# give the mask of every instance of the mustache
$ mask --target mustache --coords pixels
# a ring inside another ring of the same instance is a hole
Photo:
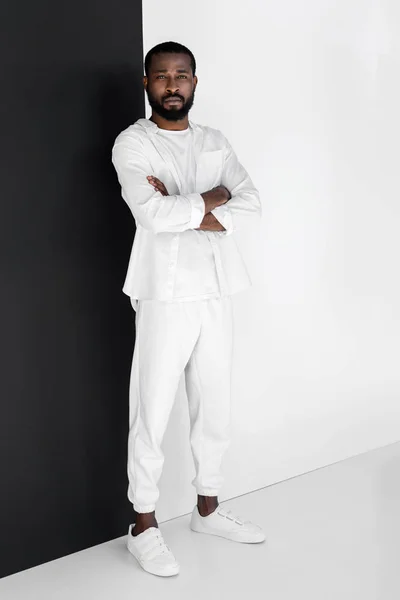
[[[162,99],[164,100],[173,99],[177,99],[183,101],[183,98],[179,96],[173,95],[174,96],[170,95],[171,96],[167,96]]]

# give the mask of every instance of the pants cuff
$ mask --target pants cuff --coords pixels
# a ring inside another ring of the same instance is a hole
[[[141,506],[134,504],[133,505],[134,510],[138,513],[147,513],[155,511],[155,505],[147,505]]]
[[[196,491],[198,495],[211,497],[214,496],[218,496],[219,492],[220,491],[216,489],[206,488],[200,488],[202,489],[196,488]]]

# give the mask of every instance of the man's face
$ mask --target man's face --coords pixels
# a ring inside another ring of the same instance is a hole
[[[166,53],[153,56],[148,77],[144,77],[144,83],[149,103],[153,110],[160,116],[170,121],[177,121],[183,119],[188,113],[194,102],[194,94],[197,83],[197,76],[193,77],[189,56],[185,54],[176,53]]]

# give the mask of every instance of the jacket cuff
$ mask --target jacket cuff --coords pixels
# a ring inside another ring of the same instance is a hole
[[[191,217],[189,227],[191,229],[195,229],[199,228],[205,214],[205,204],[203,199],[200,193],[191,193],[185,195],[191,204]]]
[[[225,204],[215,208],[211,212],[223,226],[226,231],[219,232],[224,235],[228,235],[232,234],[234,230],[234,226],[231,212],[228,206]]]

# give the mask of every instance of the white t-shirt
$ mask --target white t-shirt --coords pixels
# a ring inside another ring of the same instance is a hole
[[[189,229],[179,233],[180,238],[174,292],[174,300],[191,300],[203,298],[217,297],[221,296],[213,249],[210,238],[216,234],[199,230]],[[174,131],[159,129],[159,135],[164,143],[173,155],[177,163],[179,176],[182,186],[180,193],[195,193],[195,160],[193,150],[193,133],[190,126],[186,129],[181,131]]]

